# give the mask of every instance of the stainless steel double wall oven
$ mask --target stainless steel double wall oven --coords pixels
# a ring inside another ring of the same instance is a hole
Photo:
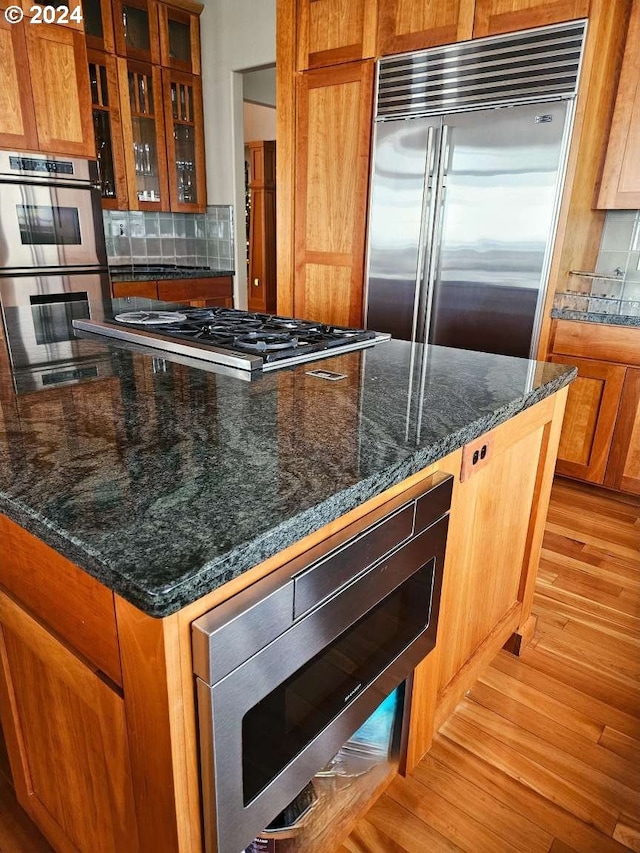
[[[78,318],[102,319],[105,299],[109,299],[110,289],[99,191],[95,188],[98,177],[96,163],[86,160],[3,151],[0,155],[0,302],[13,371],[20,374],[57,370],[60,375],[72,376],[74,371],[60,371],[61,366],[92,358],[102,349],[89,341],[77,339],[72,330],[72,320]]]

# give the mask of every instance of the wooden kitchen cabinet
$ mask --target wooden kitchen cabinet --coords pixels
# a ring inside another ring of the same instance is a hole
[[[361,326],[363,316],[362,295],[369,168],[368,164],[372,122],[374,65],[372,60],[303,73],[298,79],[296,125],[298,142],[295,150],[296,192],[295,223],[295,315],[341,325]]]
[[[621,396],[626,367],[619,365],[567,356],[552,356],[549,360],[555,363],[573,364],[578,367],[578,377],[570,388],[558,456],[557,473],[599,484],[603,483]]]
[[[189,304],[196,303],[203,306],[233,307],[233,278],[229,276],[218,276],[199,279],[177,279],[154,281],[113,282],[112,287],[113,297],[120,298],[134,296],[169,302],[184,303]]]
[[[276,209],[276,141],[248,142],[250,165],[249,191],[250,195],[249,270],[248,283],[248,308],[252,311],[275,313],[277,309],[276,302],[276,231],[275,227]]]
[[[629,25],[625,50],[605,161],[597,204],[598,208],[617,209],[636,209],[640,207],[640,66],[637,59],[640,55],[640,0],[634,0]]]
[[[87,52],[97,159],[99,168],[102,202],[104,209],[128,210],[128,197],[124,147],[120,109],[116,57],[92,49]]]
[[[2,80],[0,91],[0,146],[88,158],[95,156],[91,103],[84,36],[80,30],[54,24],[32,25],[27,22],[11,26],[2,19],[0,23],[0,73]]]
[[[300,0],[298,7],[298,70],[304,70],[364,59],[375,56],[376,44],[377,0]]]
[[[144,62],[148,62],[158,65],[160,61],[160,48],[158,18],[158,8],[156,0],[113,0],[113,17],[116,51],[117,55]]]
[[[605,479],[605,485],[618,490],[640,495],[640,369],[628,368],[626,373]]]
[[[115,40],[113,24],[113,14],[111,0],[84,0],[83,5],[86,44],[88,49],[104,51],[111,54],[115,53]]]
[[[201,4],[193,3],[188,0],[181,0],[174,5],[159,2],[159,24],[161,64],[165,67],[191,74],[199,75],[201,71],[200,28],[199,17],[203,8]]]
[[[428,3],[423,0],[379,0],[378,55],[388,55],[422,49],[443,44],[448,44],[471,38],[473,25],[474,4],[472,0],[438,0]]]
[[[124,703],[120,695],[95,671],[46,630],[11,598],[0,591],[0,712],[18,801],[58,851],[97,850],[118,852],[139,850],[128,751]]]
[[[206,200],[204,138],[202,103],[202,87],[200,77],[173,70],[162,69],[162,81],[166,135],[165,133],[170,205],[172,211],[197,213],[206,211]]]
[[[590,0],[475,0],[475,6],[473,24],[473,37],[476,38],[544,26],[587,17],[590,10]]]

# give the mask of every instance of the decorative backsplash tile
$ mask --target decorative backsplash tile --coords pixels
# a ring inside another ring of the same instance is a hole
[[[170,264],[178,266],[208,267],[215,270],[232,270],[234,266],[234,253],[231,205],[208,206],[206,214],[161,213],[134,211],[103,211],[103,216],[109,265],[146,264]]]
[[[592,292],[594,296],[608,296],[619,299],[636,301],[640,299],[640,211],[634,210],[608,211],[602,238],[595,272],[607,276],[606,280],[594,285]]]

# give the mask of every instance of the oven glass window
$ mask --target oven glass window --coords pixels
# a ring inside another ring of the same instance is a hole
[[[23,245],[81,245],[81,235],[78,208],[40,205],[17,205],[17,212],[21,241]]]
[[[429,622],[435,560],[431,560],[348,629],[331,644],[246,713],[242,725],[243,779],[244,804],[248,805],[300,752],[317,735],[423,631]]]
[[[76,292],[42,296],[30,296],[32,317],[37,345],[45,345],[71,341],[75,339],[72,323],[73,319],[90,319],[88,296],[86,292]]]

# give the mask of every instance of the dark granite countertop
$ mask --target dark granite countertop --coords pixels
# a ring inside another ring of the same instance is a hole
[[[593,323],[633,327],[640,327],[640,316],[623,315],[574,310],[566,308],[553,308],[551,312],[551,318],[556,319],[573,320]]]
[[[216,270],[208,268],[166,266],[168,267],[146,267],[138,265],[127,265],[125,266],[110,266],[109,270],[112,281],[118,282],[141,281],[148,281],[226,277],[236,275],[233,270]]]
[[[308,375],[309,364],[273,372],[249,382],[98,343],[96,356],[102,360],[100,378],[16,396],[5,362],[0,398],[5,427],[0,436],[0,510],[151,616],[167,616],[568,384],[576,372],[567,366],[437,347],[428,347],[422,394],[419,374],[422,349],[406,343],[393,340],[366,350],[312,363],[348,375],[340,381],[327,381]]]

